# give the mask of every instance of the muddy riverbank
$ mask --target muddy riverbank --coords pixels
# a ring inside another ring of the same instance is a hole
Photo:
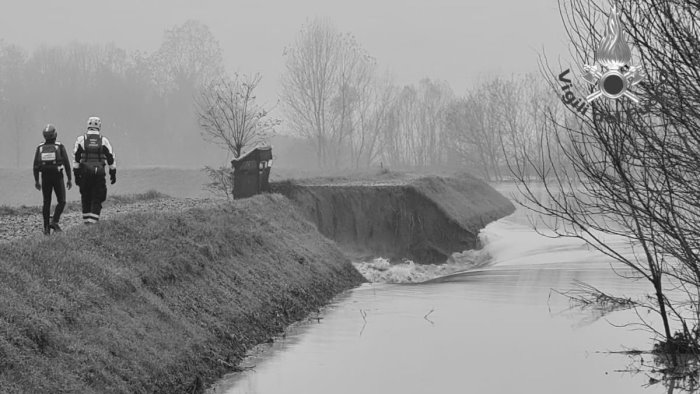
[[[408,259],[421,264],[443,264],[452,254],[479,247],[477,235],[480,230],[489,223],[512,213],[515,208],[510,201],[484,182],[467,174],[447,176],[408,175],[387,172],[368,179],[337,179],[321,178],[273,183],[272,189],[288,197],[298,205],[306,217],[316,225],[322,234],[336,241],[346,254],[355,258],[385,257],[397,261]]]

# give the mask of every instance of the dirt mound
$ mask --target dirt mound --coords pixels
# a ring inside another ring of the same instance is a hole
[[[308,219],[316,224],[321,233],[337,242],[345,252],[355,258],[378,256],[394,259],[407,258],[419,263],[442,263],[453,253],[478,247],[477,233],[488,223],[510,214],[515,209],[511,202],[484,182],[469,175],[450,177],[405,175],[399,176],[394,175],[383,179],[318,179],[272,183],[273,191],[283,194],[295,202],[302,210]]]

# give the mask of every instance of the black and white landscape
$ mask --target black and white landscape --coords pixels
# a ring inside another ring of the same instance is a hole
[[[105,2],[38,0],[0,3],[0,393],[693,393],[700,390],[700,157],[700,4],[695,0],[369,1],[136,1]]]

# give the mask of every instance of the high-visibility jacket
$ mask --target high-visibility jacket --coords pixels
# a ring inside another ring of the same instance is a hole
[[[89,129],[85,135],[80,135],[76,140],[73,152],[74,160],[74,168],[78,168],[80,164],[90,161],[106,161],[106,162],[110,169],[116,169],[116,162],[113,149],[107,137],[101,136],[99,130]],[[86,142],[90,142],[93,136],[100,136],[101,138],[100,145],[101,143],[100,151],[94,152],[86,147]]]

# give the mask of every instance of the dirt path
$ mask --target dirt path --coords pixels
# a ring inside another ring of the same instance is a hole
[[[108,220],[112,217],[124,213],[144,211],[179,211],[216,204],[226,200],[216,199],[198,199],[188,198],[184,199],[172,198],[162,198],[158,199],[128,203],[114,203],[106,202],[101,214],[101,220]],[[42,236],[43,222],[40,206],[35,208],[34,212],[15,215],[0,215],[0,242],[6,242],[33,236]],[[71,227],[83,225],[82,214],[79,207],[68,205],[61,217],[60,224],[64,231],[69,231]],[[52,215],[55,205],[53,203],[52,208]]]

